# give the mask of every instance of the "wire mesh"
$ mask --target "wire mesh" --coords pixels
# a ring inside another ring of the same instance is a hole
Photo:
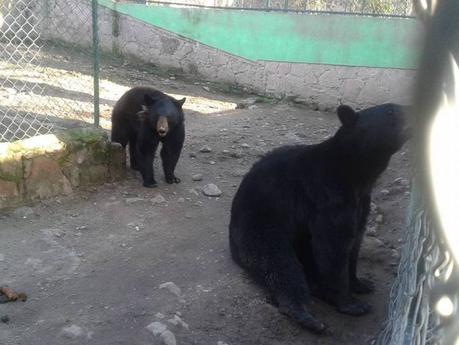
[[[377,345],[409,345],[433,344],[434,331],[440,324],[440,317],[432,309],[432,294],[437,282],[443,279],[451,263],[451,258],[446,249],[433,228],[419,189],[413,187],[410,208],[404,242],[405,242],[398,271],[398,276],[392,288],[390,300],[388,319],[386,326],[376,342]]]
[[[50,132],[64,126],[65,118],[93,123],[94,102],[99,102],[94,97],[94,82],[93,71],[94,55],[91,49],[84,49],[80,47],[92,47],[91,12],[91,1],[51,0],[0,0],[0,141],[12,141]]]

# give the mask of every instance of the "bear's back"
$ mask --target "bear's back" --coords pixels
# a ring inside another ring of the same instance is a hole
[[[114,106],[113,110],[112,119],[115,121],[121,120],[120,121],[126,120],[136,115],[140,111],[142,110],[142,105],[144,104],[144,100],[145,94],[149,95],[153,98],[167,97],[165,94],[151,87],[143,86],[139,86],[131,89],[124,93]]]

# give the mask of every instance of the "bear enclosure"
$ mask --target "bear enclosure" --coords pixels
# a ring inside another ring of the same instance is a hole
[[[119,97],[133,84],[149,81],[149,74],[162,81],[166,89],[180,78],[206,91],[211,87],[222,92],[267,96],[270,102],[288,101],[322,111],[332,110],[341,101],[360,108],[389,101],[407,103],[412,101],[421,28],[412,15],[411,2],[390,0],[314,0],[229,0],[153,1],[0,0],[0,142],[5,143],[91,124],[109,130],[111,108]],[[425,192],[417,182],[412,192],[398,271],[390,296],[387,320],[375,343],[379,345],[428,344],[441,344],[456,324],[439,316],[434,307],[439,298],[437,284],[454,279],[455,269],[453,259],[441,234],[431,223],[428,205],[422,203]],[[201,113],[234,110],[236,101],[215,97],[204,106],[199,92],[193,92],[191,98],[187,94],[190,110]],[[132,73],[127,75],[117,71],[125,67]],[[457,292],[452,292],[451,300],[457,304]]]

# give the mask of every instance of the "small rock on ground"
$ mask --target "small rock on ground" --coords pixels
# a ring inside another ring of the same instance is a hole
[[[154,322],[153,322],[146,327],[148,330],[156,336],[161,334],[165,331],[167,330],[167,326],[164,323],[156,321]]]
[[[82,328],[76,325],[71,325],[71,326],[63,328],[62,330],[62,334],[64,337],[71,338],[76,338],[81,336],[84,335],[84,332]]]
[[[168,345],[176,345],[176,339],[174,334],[169,330],[168,330],[166,325],[160,322],[156,321],[150,324],[146,327],[153,335],[157,336],[159,335],[161,339],[163,344]]]
[[[240,151],[230,151],[229,153],[230,157],[237,158],[241,158],[245,155]]]
[[[166,202],[166,200],[161,194],[157,194],[156,196],[151,199],[151,202],[155,205],[157,205],[162,204]]]
[[[172,293],[177,296],[181,296],[181,290],[175,283],[171,282],[167,282],[162,284],[158,287],[161,289],[166,289]]]
[[[248,107],[257,103],[257,99],[255,98],[248,98],[244,100],[238,103],[237,102],[236,109],[241,109],[248,108]]]
[[[406,187],[410,185],[410,181],[407,179],[400,177],[398,179],[397,177],[394,181],[395,184],[400,184],[398,185],[406,186]]]
[[[380,189],[380,194],[384,196],[386,196],[390,194],[390,191],[386,189],[382,189],[381,191]]]
[[[367,236],[369,236],[376,237],[377,233],[377,225],[369,227],[368,227],[366,231]]]
[[[155,314],[155,317],[159,319],[164,319],[165,317],[165,315],[159,312]]]
[[[179,325],[184,328],[188,330],[189,330],[189,325],[181,319],[178,315],[174,315],[174,317],[173,319],[169,319],[168,322],[176,326]]]
[[[216,185],[211,183],[212,184],[208,184],[205,186],[204,187],[202,191],[204,195],[212,197],[217,197],[222,195],[222,191]]]
[[[137,197],[133,197],[131,198],[126,198],[125,201],[127,204],[133,204],[139,202],[145,201],[145,199]]]
[[[201,174],[196,174],[192,176],[192,180],[195,181],[202,181],[203,177],[203,175]]]
[[[167,330],[163,332],[162,332],[160,336],[161,340],[162,340],[163,344],[168,345],[175,345],[177,344],[175,336],[171,331]]]
[[[208,146],[206,145],[202,147],[199,151],[202,153],[208,153],[212,151],[212,149]]]

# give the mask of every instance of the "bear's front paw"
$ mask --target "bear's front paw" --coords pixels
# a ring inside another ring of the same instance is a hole
[[[354,316],[359,316],[367,314],[371,311],[371,306],[367,303],[353,299],[351,302],[344,303],[342,304],[338,304],[337,307],[338,312],[349,315]]]
[[[375,284],[371,281],[367,279],[361,278],[355,278],[350,281],[351,289],[351,291],[357,294],[368,294],[374,292],[375,288]]]
[[[152,180],[154,181],[145,181],[143,182],[143,186],[149,188],[153,188],[157,187],[157,185],[156,181]]]
[[[177,183],[177,184],[181,182],[182,181],[178,178],[174,176],[172,177],[166,177],[166,182],[169,184]]]

